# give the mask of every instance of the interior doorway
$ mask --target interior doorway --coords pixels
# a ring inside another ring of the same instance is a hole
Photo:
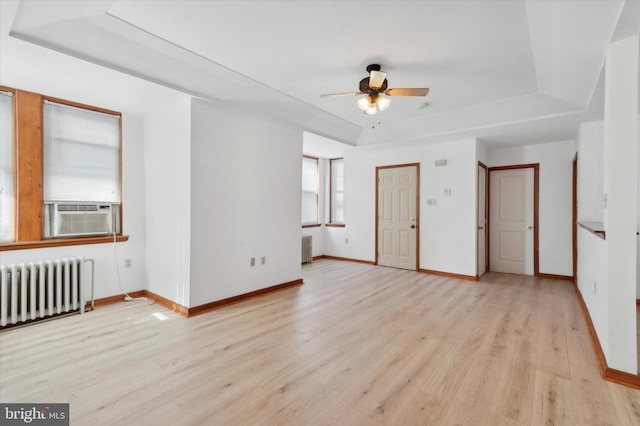
[[[418,270],[419,248],[419,207],[418,203],[419,185],[419,163],[401,165],[376,167],[376,264],[380,265],[413,270]]]
[[[539,275],[538,258],[538,206],[539,164],[520,165],[489,168],[489,270],[493,271],[535,276]]]

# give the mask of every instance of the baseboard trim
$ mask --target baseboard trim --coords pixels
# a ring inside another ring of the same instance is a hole
[[[127,293],[133,298],[145,297],[164,307],[185,317],[190,317],[194,316],[253,298],[284,289],[304,284],[301,278],[296,280],[239,295],[190,308],[181,305],[148,290],[141,290]],[[94,306],[102,306],[124,301],[125,295],[123,294],[94,300]],[[89,301],[87,308],[91,306]]]
[[[188,317],[188,312],[189,308],[172,301],[148,290],[144,290],[144,296],[167,309],[177,313],[184,317]]]
[[[585,321],[598,364],[601,376],[604,380],[612,382],[637,389],[640,389],[640,375],[635,375],[622,371],[609,368],[596,332],[591,318],[586,305],[578,287],[579,286],[575,286],[575,291],[580,304]]]
[[[538,273],[539,278],[554,279],[559,280],[574,281],[574,277],[572,276],[561,275],[542,273]]]
[[[441,276],[458,279],[470,281],[478,281],[479,277],[466,275],[452,273],[426,269],[418,269],[418,272],[428,274]]]
[[[302,278],[284,283],[261,289],[247,293],[216,301],[187,309],[187,313],[186,316],[189,317],[197,315],[250,299],[270,293],[285,289],[291,287],[298,286],[303,284]]]
[[[371,265],[375,265],[375,261],[369,261],[356,259],[339,257],[326,255],[322,255],[318,256],[314,256],[313,259],[314,261],[324,259],[342,261],[346,261],[350,262],[366,264]]]
[[[126,296],[125,294],[116,295],[103,298],[95,299],[93,303],[94,306],[102,306],[120,302],[122,302]],[[133,298],[140,297],[144,297],[147,290],[138,290],[133,292],[130,292],[127,294]],[[85,309],[91,308],[91,302],[87,301],[85,304]]]

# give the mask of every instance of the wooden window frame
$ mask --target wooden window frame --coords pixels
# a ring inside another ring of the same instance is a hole
[[[120,138],[119,181],[121,198],[120,203],[120,231],[115,237],[116,242],[128,241],[128,236],[123,235],[122,178],[122,114],[118,112],[57,98],[0,85],[0,90],[14,93],[14,120],[15,190],[15,242],[0,243],[0,252],[14,250],[88,244],[109,243],[114,242],[114,235],[47,239],[43,238],[43,108],[44,100],[88,110],[120,116]]]

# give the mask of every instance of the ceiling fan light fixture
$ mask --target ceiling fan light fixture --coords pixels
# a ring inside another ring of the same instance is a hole
[[[390,105],[390,100],[382,96],[378,95],[374,100],[371,95],[362,98],[357,101],[357,104],[360,110],[362,110],[365,114],[372,115],[384,110]]]
[[[371,104],[371,100],[370,96],[365,96],[367,97],[360,98],[357,102],[358,107],[363,111],[367,111]]]
[[[375,115],[378,111],[375,104],[370,104],[370,106],[365,110],[364,111],[365,114],[370,115]]]
[[[382,96],[379,96],[376,103],[379,111],[382,111],[386,109],[390,104],[390,99],[386,98]]]

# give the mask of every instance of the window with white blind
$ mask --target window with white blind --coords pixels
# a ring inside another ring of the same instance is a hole
[[[313,225],[318,224],[318,202],[319,180],[318,159],[314,157],[304,156],[302,160],[302,225]]]
[[[14,151],[15,147],[14,140],[14,118],[13,93],[10,92],[0,91],[0,242],[9,242],[14,241],[15,217],[15,184]]]
[[[51,102],[45,101],[43,113],[43,157],[43,198],[45,202],[60,201],[90,201],[120,203],[120,116],[113,115]]]
[[[342,158],[330,159],[330,224],[344,224],[344,161]]]

